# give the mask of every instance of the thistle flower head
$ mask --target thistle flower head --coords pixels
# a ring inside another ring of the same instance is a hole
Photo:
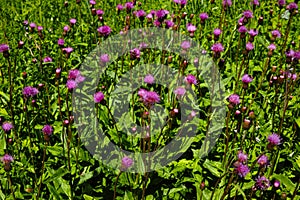
[[[185,96],[183,95],[186,93],[186,89],[183,87],[177,87],[174,91],[175,94],[179,97]]]
[[[235,94],[233,94],[229,96],[229,99],[228,99],[231,104],[236,105],[240,103],[240,99],[239,95]]]
[[[148,84],[153,84],[155,81],[154,77],[150,74],[146,75],[144,78],[144,82]]]
[[[255,187],[261,190],[265,190],[269,188],[270,186],[270,181],[264,176],[260,176],[262,177],[258,177],[256,180]]]
[[[250,171],[249,167],[248,166],[241,163],[238,163],[236,167],[235,165],[235,173],[239,175],[237,176],[240,176],[240,178],[244,178]]]
[[[210,16],[206,13],[201,13],[199,16],[199,19],[200,17],[201,21],[204,21],[208,19],[209,17]]]
[[[96,30],[103,36],[108,36],[111,32],[111,28],[109,26],[105,25],[100,27]]]
[[[4,156],[0,158],[0,159],[3,163],[4,164],[9,164],[14,161],[13,157],[10,155],[9,154],[5,154]]]
[[[48,56],[46,56],[43,60],[44,63],[51,62],[52,62],[52,58]]]
[[[222,44],[220,43],[216,43],[212,45],[211,50],[217,53],[219,53],[224,51],[224,48]]]
[[[247,32],[247,28],[244,26],[240,26],[238,30],[238,32],[242,33],[246,33]]]
[[[22,92],[24,96],[28,98],[28,97],[32,97],[36,96],[39,92],[38,89],[30,86],[25,86],[27,87],[24,87]]]
[[[130,158],[126,156],[123,158],[122,159],[121,168],[125,170],[132,166],[133,164],[133,160]]]
[[[269,165],[269,161],[267,156],[265,155],[261,155],[257,161],[257,163],[258,163],[260,167],[267,167],[265,166]]]
[[[94,96],[94,102],[96,103],[100,103],[104,98],[105,97],[103,93],[99,91],[100,92],[95,93]]]
[[[253,14],[252,11],[248,10],[247,10],[243,12],[244,17],[250,19],[248,18],[253,18]]]
[[[280,144],[281,144],[281,139],[279,135],[275,133],[271,133],[273,134],[269,135],[267,139],[268,141],[271,145],[276,146]]]
[[[52,135],[53,131],[53,129],[51,125],[45,125],[42,129],[42,131],[45,135],[50,136]]]
[[[12,129],[13,129],[13,127],[12,123],[8,122],[4,122],[2,125],[2,129],[7,133]]]
[[[74,18],[73,18],[71,19],[70,20],[70,24],[73,25],[78,21]]]
[[[214,29],[213,33],[215,36],[219,36],[222,32],[222,30],[218,28]]]
[[[185,78],[185,80],[188,84],[193,85],[191,84],[197,85],[197,80],[195,76],[191,74],[187,75]]]
[[[190,42],[188,41],[183,41],[181,44],[181,48],[185,50],[189,49],[191,46]]]
[[[279,30],[273,30],[271,33],[273,37],[278,38],[282,37],[281,36],[281,34]]]
[[[247,162],[248,156],[248,155],[243,153],[242,151],[238,151],[237,158],[238,156],[238,161],[242,163],[243,163]]]
[[[9,50],[9,46],[6,44],[0,44],[0,53],[7,52]]]
[[[242,78],[242,82],[247,84],[253,81],[253,79],[250,75],[246,74],[244,74]]]
[[[254,36],[258,35],[258,31],[254,29],[250,29],[248,32],[249,35],[253,37],[256,37]]]

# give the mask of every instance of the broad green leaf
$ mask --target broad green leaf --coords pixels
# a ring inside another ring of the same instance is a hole
[[[287,176],[280,174],[274,174],[273,173],[272,178],[279,180],[282,184],[286,186],[287,190],[292,194],[295,189],[295,185]]]
[[[88,195],[84,194],[84,196],[83,194],[84,200],[93,200],[93,197],[92,197]]]
[[[84,174],[80,176],[80,180],[78,184],[79,185],[85,182],[91,178],[93,177],[93,172],[86,172],[88,173],[84,173]]]
[[[67,173],[68,173],[68,172],[67,168],[63,166],[64,167],[62,167],[57,170],[56,170],[54,174],[51,174],[50,178],[47,179],[43,182],[46,184],[52,181],[56,181],[58,177],[59,178],[63,176]]]
[[[218,177],[222,176],[221,175],[221,171],[223,171],[221,166],[223,165],[219,162],[213,161],[209,161],[211,160],[206,159],[203,165],[206,169],[207,169],[214,175]]]
[[[54,199],[59,200],[60,198],[60,196],[57,189],[56,189],[49,183],[48,182],[47,187],[52,195],[53,195]]]

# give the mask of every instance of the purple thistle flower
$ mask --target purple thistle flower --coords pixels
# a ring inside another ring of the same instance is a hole
[[[145,15],[146,17],[146,12],[143,10],[138,10],[137,12],[136,10],[135,16],[141,19],[141,20],[144,19]]]
[[[144,42],[142,42],[141,44],[140,42],[139,49],[143,49],[148,47],[148,44]]]
[[[77,82],[75,80],[71,79],[67,80],[66,86],[68,89],[70,91],[76,88],[77,86]]]
[[[60,38],[58,40],[58,45],[63,46],[64,44],[64,39]]]
[[[300,51],[298,51],[294,53],[294,59],[296,60],[300,60]]]
[[[191,74],[187,75],[185,78],[185,80],[188,84],[193,85],[191,84],[197,85],[197,80],[195,76]]]
[[[154,17],[153,16],[150,12],[149,14],[147,14],[146,18],[150,20]]]
[[[242,78],[242,82],[247,84],[253,81],[253,78],[247,74],[244,74]]]
[[[286,57],[290,58],[294,57],[295,52],[294,51],[290,49],[291,50],[287,50],[286,53],[285,51]]]
[[[249,51],[253,50],[254,48],[254,47],[253,43],[249,42],[246,44],[246,50]]]
[[[243,12],[244,17],[248,19],[251,18],[253,18],[253,13],[251,12],[253,11],[247,10]]]
[[[70,70],[68,75],[68,79],[71,80],[72,80],[76,82],[76,86],[75,86],[76,88],[77,84],[83,82],[85,79],[85,77],[81,75],[80,71],[76,69],[72,69],[74,70]],[[70,85],[71,88],[73,83],[74,82],[71,82],[67,85]],[[66,87],[70,88],[68,86]]]
[[[148,84],[153,84],[155,82],[155,78],[150,74],[146,75],[144,78],[144,82]]]
[[[130,50],[130,58],[133,59],[139,59],[140,57],[140,50],[137,48],[133,48],[135,49]]]
[[[261,155],[257,161],[257,163],[258,163],[260,167],[265,167],[269,164],[268,157],[265,155]]]
[[[259,6],[260,4],[258,0],[253,0],[251,3],[256,6]]]
[[[238,30],[239,33],[246,33],[247,32],[247,28],[244,26],[240,26]]]
[[[211,50],[215,52],[215,53],[219,53],[224,51],[224,48],[222,44],[220,43],[216,43],[212,45]]]
[[[96,30],[103,36],[108,36],[111,32],[111,28],[109,26],[105,25],[100,27]]]
[[[105,64],[106,63],[110,61],[109,55],[108,54],[104,54],[100,56],[100,61]]]
[[[85,79],[85,77],[80,75],[76,77],[75,81],[76,83],[80,83],[84,81]]]
[[[279,7],[283,7],[286,3],[286,1],[284,0],[278,0],[278,3]]]
[[[248,32],[248,34],[252,37],[256,37],[254,36],[258,35],[258,31],[254,29],[250,29]]]
[[[241,163],[238,163],[236,167],[235,168],[235,173],[236,173],[242,178],[244,178],[250,171],[249,167],[248,166]]]
[[[66,27],[65,25],[63,29],[66,33],[67,32],[71,29],[70,28],[67,24]]]
[[[201,20],[202,22],[203,20],[203,22],[209,18],[209,15],[206,13],[201,13],[199,16]]]
[[[8,122],[4,122],[2,125],[2,130],[3,128],[4,132],[8,133],[10,130],[14,128],[12,124],[13,123]]]
[[[45,135],[50,136],[52,135],[53,131],[53,129],[51,125],[45,125],[42,129],[42,131]]]
[[[74,70],[70,70],[68,75],[68,79],[77,79],[75,78],[82,74],[80,72],[78,69],[72,69]]]
[[[27,86],[23,88],[22,92],[24,96],[28,98],[29,97],[33,97],[35,96],[39,93],[38,89],[30,86]]]
[[[187,4],[187,0],[173,0],[174,3],[179,4],[182,6],[185,6]]]
[[[187,29],[189,33],[194,33],[196,30],[197,29],[195,25],[194,27],[194,25],[189,23],[187,26]]]
[[[270,186],[270,181],[264,176],[260,177],[259,176],[256,180],[255,187],[261,190],[265,190],[269,188]]]
[[[9,154],[5,154],[4,156],[0,158],[0,159],[3,163],[4,164],[9,164],[14,161],[13,157],[10,155]]]
[[[229,96],[229,102],[234,105],[236,105],[240,103],[240,99],[239,95],[235,94],[233,94]]]
[[[97,11],[96,9],[96,13],[98,16],[102,16],[104,13],[104,11],[100,9],[98,9]]]
[[[297,10],[298,9],[298,5],[294,2],[290,3],[288,6],[287,4],[287,8],[286,6],[287,10],[291,11],[290,12],[294,10]]]
[[[232,5],[232,1],[230,0],[223,0],[222,3],[223,7],[228,7],[226,6],[230,7]]]
[[[279,188],[280,186],[280,181],[279,180],[275,180],[273,185],[274,185],[275,188]]]
[[[279,30],[273,30],[271,33],[273,37],[278,38],[282,37],[281,36],[281,34]]]
[[[6,44],[0,44],[0,53],[7,52],[9,50],[9,46]]]
[[[181,44],[181,48],[185,50],[189,49],[191,46],[190,42],[188,41],[183,41]]]
[[[125,170],[132,166],[133,164],[133,160],[130,158],[126,156],[123,158],[122,159],[121,168]]]
[[[68,54],[70,54],[73,50],[73,48],[71,47],[67,47],[62,49],[63,51],[64,52]]]
[[[244,22],[244,19],[246,18],[242,17],[240,19],[239,17],[238,23],[241,27],[242,26]]]
[[[155,25],[153,26],[160,27],[161,26],[161,22],[160,21],[156,19],[157,20],[154,20],[153,24]]]
[[[174,26],[174,22],[170,20],[165,20],[166,27],[165,25],[166,28],[170,28]]]
[[[124,9],[124,8],[122,4],[118,4],[116,7],[118,11],[120,11]]]
[[[148,91],[144,89],[140,89],[138,92],[138,94],[142,99],[145,105],[153,105],[154,103],[158,103],[160,101],[160,97],[159,96],[156,92],[152,91]]]
[[[276,49],[276,45],[272,43],[273,44],[270,44],[267,48],[272,51]]]
[[[44,58],[43,61],[44,63],[51,62],[52,62],[52,58],[48,56]]]
[[[161,9],[162,10],[157,10],[155,14],[157,17],[159,21],[163,21],[163,20],[167,15],[169,12],[169,11]]]
[[[24,20],[23,23],[24,26],[27,26],[28,24],[28,20]]]
[[[242,151],[238,151],[237,158],[238,156],[238,161],[242,163],[243,163],[247,162],[248,156],[248,155],[243,153]]]
[[[134,6],[133,2],[126,2],[125,5],[125,7],[128,11],[134,8]]]
[[[274,146],[278,146],[277,145],[281,144],[281,139],[279,135],[275,133],[272,133],[274,134],[269,135],[267,139],[270,144]]]
[[[216,37],[220,36],[220,35],[222,32],[222,30],[218,28],[217,28],[215,29],[214,29],[213,33]]]
[[[91,0],[88,2],[92,5],[95,5],[96,3],[96,1],[95,0]]]
[[[160,101],[160,97],[159,96],[156,92],[152,91],[148,91],[144,97],[144,100],[145,104],[149,104],[151,105],[155,103],[158,103]]]
[[[33,29],[37,27],[38,26],[34,23],[32,21],[29,25],[29,27]]]
[[[104,97],[105,97],[103,93],[99,91],[100,92],[95,93],[94,96],[94,102],[97,103],[101,103],[99,102],[103,101]]]
[[[143,88],[139,89],[138,94],[141,98],[145,98],[144,97],[148,91],[145,89],[141,89]]]
[[[37,29],[38,31],[42,31],[43,30],[43,26],[38,26]]]
[[[176,97],[181,97],[185,95],[186,91],[187,90],[183,87],[177,87],[174,91],[174,93],[178,96]]]
[[[71,19],[70,20],[70,24],[73,25],[78,21],[74,18],[73,18]]]

